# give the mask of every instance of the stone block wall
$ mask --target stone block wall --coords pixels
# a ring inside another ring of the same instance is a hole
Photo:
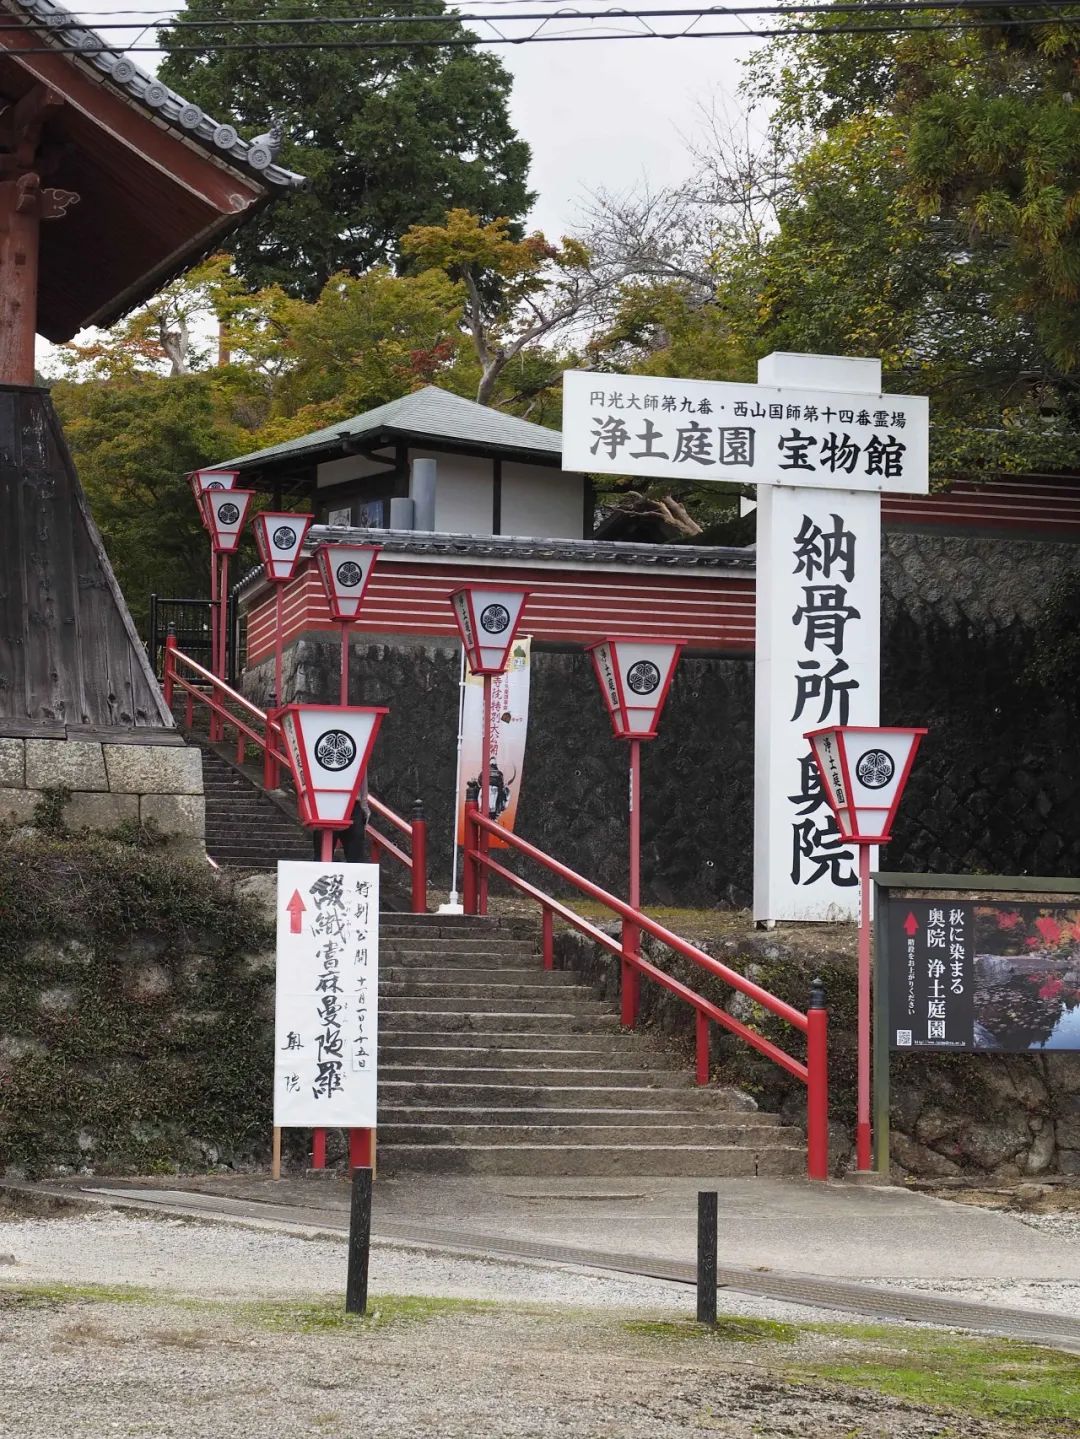
[[[177,847],[199,853],[204,845],[205,823],[201,751],[182,744],[125,744],[76,739],[0,738],[0,821],[17,824],[32,824],[38,803],[50,792],[60,788],[70,793],[60,818],[68,829],[112,830],[123,824],[152,825]]]

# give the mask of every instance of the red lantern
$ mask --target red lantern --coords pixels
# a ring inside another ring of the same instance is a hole
[[[263,511],[253,519],[253,530],[256,543],[268,580],[279,583],[292,579],[301,557],[302,546],[312,522],[310,515]]]
[[[884,844],[890,840],[892,824],[925,728],[835,726],[807,733],[821,778],[824,794],[837,819],[842,838],[863,845]]]
[[[387,709],[379,707],[348,708],[293,704],[280,711],[279,719],[297,795],[301,821],[308,827],[329,830],[347,830],[379,728]]]
[[[659,718],[670,688],[674,670],[685,641],[632,638],[607,638],[587,646],[616,737],[620,739],[635,740],[656,738]]]
[[[204,508],[215,551],[221,554],[233,554],[238,547],[247,512],[255,491],[234,489],[228,490],[208,490],[204,492]]]
[[[355,619],[360,609],[379,550],[378,546],[346,544],[322,544],[315,550],[315,558],[328,600],[332,618],[340,623]]]
[[[504,587],[472,585],[453,592],[450,597],[468,663],[473,674],[490,676],[502,673],[521,622],[528,592]]]

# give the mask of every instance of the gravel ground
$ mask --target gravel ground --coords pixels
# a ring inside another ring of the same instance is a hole
[[[1080,1210],[1045,1213],[1034,1213],[1010,1211],[1010,1216],[1044,1234],[1072,1243],[1080,1243]]]
[[[580,1313],[459,1312],[350,1330],[276,1331],[242,1307],[88,1302],[5,1305],[0,1288],[1,1439],[263,1439],[270,1433],[297,1439],[419,1439],[478,1439],[759,1439],[768,1435],[804,1439],[943,1439],[957,1434],[958,1417],[816,1381],[793,1383],[777,1370],[786,1363],[830,1353],[822,1340],[785,1344],[676,1339],[633,1334],[607,1316]],[[993,1439],[1016,1431],[965,1417],[964,1439]]]
[[[32,1218],[0,1213],[0,1439],[264,1439],[268,1433],[312,1439],[665,1439],[953,1439],[961,1422],[965,1439],[1007,1439],[1015,1429],[788,1374],[792,1365],[852,1358],[852,1340],[832,1334],[806,1334],[794,1341],[734,1342],[687,1325],[691,1338],[628,1329],[629,1320],[689,1320],[695,1303],[690,1287],[562,1267],[488,1262],[381,1244],[372,1253],[371,1293],[496,1301],[498,1309],[460,1307],[423,1314],[389,1297],[370,1302],[385,1315],[358,1328],[340,1323],[346,1246],[341,1241],[104,1210],[77,1217]],[[721,1311],[755,1318],[838,1321],[845,1316],[723,1293]],[[115,1293],[77,1295],[48,1286],[108,1285]],[[329,1301],[317,1321],[297,1306],[318,1299]],[[122,1285],[141,1286],[148,1294],[115,1292]]]
[[[82,1284],[135,1285],[192,1297],[242,1298],[285,1298],[344,1294],[345,1240],[305,1238],[218,1222],[201,1223],[163,1217],[147,1218],[104,1210],[80,1218],[18,1219],[0,1212],[0,1284]],[[370,1286],[373,1293],[487,1300],[646,1312],[665,1317],[693,1314],[695,1298],[690,1286],[562,1266],[500,1262],[436,1255],[416,1247],[375,1243],[370,1262]],[[844,1315],[724,1291],[720,1306],[728,1314],[795,1322],[840,1321]]]

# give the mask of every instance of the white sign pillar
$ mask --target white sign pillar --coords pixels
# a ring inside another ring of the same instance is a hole
[[[878,725],[880,677],[880,491],[807,488],[793,472],[788,483],[758,485],[755,692],[755,769],[754,918],[760,922],[852,920],[859,914],[859,883],[856,845],[844,841],[824,793],[805,736],[807,729],[833,724]],[[869,413],[887,406],[881,395],[881,366],[876,360],[774,353],[758,363],[758,384],[864,395]]]

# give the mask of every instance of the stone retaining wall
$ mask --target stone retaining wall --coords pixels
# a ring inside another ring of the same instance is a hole
[[[126,824],[153,827],[177,846],[196,852],[204,847],[205,813],[201,752],[182,744],[124,744],[71,739],[0,738],[0,821],[18,824],[32,823],[37,805],[52,791],[62,789],[70,794],[60,816],[67,829],[109,831]]]

